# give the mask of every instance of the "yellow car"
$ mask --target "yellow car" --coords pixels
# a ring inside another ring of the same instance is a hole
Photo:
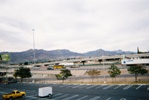
[[[26,92],[15,90],[13,90],[12,93],[4,94],[2,96],[3,99],[6,100],[12,100],[16,98],[20,98],[18,97],[24,98],[26,96]]]

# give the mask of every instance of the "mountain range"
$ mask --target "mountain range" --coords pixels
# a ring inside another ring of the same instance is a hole
[[[35,53],[35,58],[36,62],[43,62],[52,60],[67,59],[71,58],[86,57],[98,57],[104,55],[104,56],[113,55],[128,54],[132,54],[136,52],[126,51],[119,50],[111,51],[106,51],[102,49],[94,50],[96,51],[91,51],[84,53],[80,53],[69,51],[71,50],[63,49],[53,50],[49,51],[41,49],[35,49],[35,51],[32,49],[29,50],[21,52],[0,52],[0,54],[2,54],[9,53],[11,57],[10,62],[11,63],[18,63],[29,62],[33,62],[34,56],[34,51]]]

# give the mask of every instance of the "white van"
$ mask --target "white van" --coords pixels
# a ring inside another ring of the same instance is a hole
[[[52,87],[42,87],[38,89],[38,97],[47,97],[47,96],[51,97],[52,95]]]

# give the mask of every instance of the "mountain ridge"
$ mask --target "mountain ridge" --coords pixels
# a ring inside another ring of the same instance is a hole
[[[48,51],[49,50],[39,49],[35,49],[35,57],[36,62],[39,61],[37,62],[42,62],[52,60],[65,59],[70,58],[85,57],[93,57],[104,56],[102,55],[107,56],[112,55],[127,54],[131,54],[136,52],[128,51],[123,51],[119,49],[120,50],[108,51],[102,49],[98,49],[93,51],[89,51],[85,53],[72,52],[72,51],[65,49],[50,50]],[[11,57],[10,63],[15,63],[28,62],[32,62],[34,58],[34,50],[32,49],[30,49],[25,51],[19,52],[0,52],[0,54],[9,53]]]

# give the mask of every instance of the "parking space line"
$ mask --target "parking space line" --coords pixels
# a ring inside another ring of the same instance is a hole
[[[63,85],[58,88],[63,88],[71,85]]]
[[[149,90],[149,87],[146,89]]]
[[[64,88],[71,88],[76,85],[69,85],[66,87]]]
[[[63,95],[53,99],[54,100],[62,98],[68,96],[70,94],[66,94],[64,95]]]
[[[40,98],[38,99],[34,99],[37,100],[52,100],[48,98]]]
[[[126,100],[126,98],[122,98],[119,100]]]
[[[67,98],[61,100],[72,100],[70,99],[80,96],[78,95],[74,95]]]
[[[112,98],[110,97],[105,100],[110,100]]]
[[[34,99],[39,97],[37,97],[31,96],[26,96],[26,97]]]
[[[0,93],[7,93],[5,92],[4,92],[0,91]]]
[[[85,96],[83,97],[82,97],[76,100],[81,100],[88,97],[89,96]]]
[[[118,86],[113,89],[117,89],[123,85],[118,85]]]
[[[84,88],[88,86],[89,85],[82,85],[82,86],[78,88]]]
[[[88,87],[85,89],[90,89],[94,87],[96,87],[96,85],[93,85]]]
[[[97,87],[94,89],[98,89],[106,85],[101,85]]]
[[[61,93],[57,93],[59,94],[55,94],[52,96],[58,96],[63,94]]]
[[[137,90],[143,85],[139,85],[136,89]]]
[[[100,98],[100,96],[95,96],[97,97],[94,97],[88,100],[98,100],[96,99]]]
[[[108,86],[103,88],[104,90],[109,88],[113,86],[114,85],[110,85]]]
[[[77,88],[82,86],[80,85],[76,85],[78,86],[74,86],[71,88]]]
[[[129,85],[125,87],[124,86],[123,90],[126,90],[133,86],[134,85]]]

